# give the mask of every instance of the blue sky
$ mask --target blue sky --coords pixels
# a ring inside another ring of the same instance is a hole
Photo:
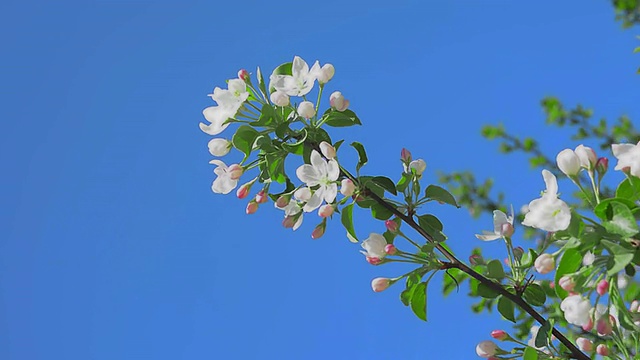
[[[608,1],[472,2],[399,1],[249,2],[181,2],[119,1],[47,2],[5,1],[0,5],[3,54],[1,60],[3,130],[0,134],[0,203],[0,359],[380,359],[473,358],[476,343],[489,337],[490,330],[508,326],[492,315],[472,315],[464,290],[443,300],[437,280],[429,290],[429,323],[420,322],[398,300],[399,286],[377,294],[369,289],[372,277],[398,275],[404,269],[390,265],[376,268],[366,263],[334,219],[322,240],[311,241],[312,220],[294,233],[281,227],[281,213],[265,205],[253,216],[244,215],[245,201],[211,193],[212,169],[206,145],[209,137],[198,130],[202,109],[212,104],[206,95],[241,69],[270,69],[299,55],[309,61],[333,62],[337,72],[329,87],[344,93],[365,126],[338,131],[334,137],[364,142],[371,158],[365,172],[399,176],[398,152],[405,146],[428,163],[426,181],[436,182],[437,171],[474,170],[480,179],[492,175],[516,207],[535,198],[543,187],[540,173],[531,171],[522,156],[504,157],[478,134],[482,125],[502,121],[514,134],[535,136],[550,154],[577,144],[565,141],[566,133],[545,127],[538,100],[554,94],[570,105],[580,102],[595,108],[597,116],[638,118],[638,57],[630,53],[637,44],[637,29],[622,31]],[[451,245],[464,259],[474,245],[503,258],[499,244],[479,244],[472,234],[491,227],[488,217],[474,222],[466,211],[439,207],[428,210],[442,216]],[[360,234],[384,230],[364,213],[355,214]]]

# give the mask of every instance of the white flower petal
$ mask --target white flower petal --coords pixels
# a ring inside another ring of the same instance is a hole
[[[338,177],[339,177],[340,171],[339,164],[334,160],[329,160],[327,164],[328,176],[329,180],[333,181],[337,181]]]
[[[314,193],[309,200],[304,206],[303,208],[304,212],[311,212],[318,208],[322,203],[323,198],[324,194],[323,189],[322,187],[315,191]]]
[[[311,165],[315,168],[320,177],[324,177],[328,173],[327,166],[327,162],[322,157],[316,150],[312,150],[312,152],[310,158]]]
[[[320,179],[320,175],[314,167],[308,164],[301,165],[296,171],[296,174],[298,178],[309,186],[314,186],[319,184]]]
[[[328,203],[332,203],[335,199],[337,195],[337,184],[333,183],[335,184],[330,184],[325,187],[326,191],[324,193],[324,200]]]
[[[545,196],[557,196],[557,191],[558,189],[556,177],[549,171],[545,169],[542,172],[542,173],[544,180],[547,189],[545,193]]]
[[[293,225],[292,230],[294,231],[298,229],[302,224],[303,220],[303,215],[301,214],[295,224]]]
[[[483,231],[483,235],[477,234],[474,235],[480,240],[485,241],[493,241],[498,239],[501,238],[501,235],[493,233],[487,231]]]
[[[212,190],[214,193],[227,194],[233,190],[237,185],[238,180],[234,180],[227,176],[218,176],[215,180],[212,185]]]

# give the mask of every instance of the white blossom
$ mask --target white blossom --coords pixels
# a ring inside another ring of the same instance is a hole
[[[612,151],[614,155],[618,160],[615,170],[629,171],[630,174],[637,177],[640,177],[640,141],[637,145],[629,144],[612,144]]]
[[[589,300],[584,298],[580,295],[572,295],[565,298],[560,305],[561,309],[564,313],[565,318],[569,323],[578,326],[588,325],[590,318],[590,312],[592,308],[591,304]]]
[[[508,236],[510,237],[513,232],[513,224],[514,218],[513,211],[513,207],[511,207],[511,212],[509,216],[508,216],[503,212],[499,210],[493,210],[493,222],[494,228],[493,232],[483,230],[483,234],[474,234],[477,238],[483,241],[492,241],[503,237],[504,236]]]
[[[498,347],[494,342],[487,340],[481,342],[477,344],[476,348],[476,352],[479,357],[483,358],[487,358],[491,357],[496,354]]]
[[[382,259],[387,255],[385,251],[385,247],[387,243],[386,239],[382,235],[375,233],[371,233],[369,237],[363,241],[361,245],[364,250],[359,251],[367,257]]]
[[[577,175],[581,169],[581,162],[578,156],[573,150],[569,149],[564,149],[557,155],[556,160],[558,168],[568,177],[572,177]]]
[[[212,155],[220,157],[228,154],[231,148],[231,142],[225,139],[221,138],[215,138],[210,140],[208,144],[209,151]]]
[[[558,198],[557,191],[558,190],[556,177],[552,173],[545,169],[542,173],[546,186],[546,190],[539,199],[532,200],[529,204],[529,211],[526,215],[522,224],[528,226],[551,232],[565,230],[569,225],[571,218],[571,212],[567,204]]]
[[[315,150],[313,150],[310,157],[311,164],[305,164],[301,166],[296,170],[296,174],[301,181],[305,183],[309,187],[313,187],[318,186],[311,197],[304,206],[304,212],[310,212],[321,206],[323,200],[330,204],[335,200],[337,193],[337,186],[336,182],[340,172],[338,164],[335,160],[326,160]]]
[[[279,91],[283,91],[290,96],[303,96],[310,92],[313,87],[317,75],[320,68],[319,63],[316,61],[311,69],[305,61],[298,56],[295,56],[292,65],[292,75],[282,75],[272,74],[270,78],[270,87],[272,87]]]
[[[235,164],[228,166],[223,162],[219,160],[211,160],[210,163],[218,166],[214,170],[214,172],[217,176],[212,185],[212,191],[215,193],[227,194],[233,190],[237,185],[239,177],[242,173],[242,169],[239,165]]]
[[[345,99],[341,92],[337,91],[334,91],[330,96],[330,106],[340,112],[344,111],[348,108],[350,103],[349,100]]]

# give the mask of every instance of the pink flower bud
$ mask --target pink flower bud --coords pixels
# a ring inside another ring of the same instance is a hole
[[[603,344],[601,344],[596,347],[596,352],[598,355],[605,356],[609,355],[609,350],[607,346]]]
[[[488,341],[483,341],[479,343],[476,347],[476,352],[478,356],[484,358],[488,358],[496,354],[498,347],[494,342],[490,341],[486,340]]]
[[[372,281],[371,285],[374,292],[380,292],[385,290],[389,287],[391,283],[390,279],[386,278],[376,278]]]
[[[268,197],[264,189],[262,190],[260,190],[256,195],[255,199],[258,204],[262,204],[267,202],[268,201]]]
[[[596,171],[602,176],[607,172],[608,168],[608,158],[602,157],[598,159],[595,166]]]
[[[325,141],[322,141],[319,146],[321,150],[322,155],[326,158],[328,159],[332,159],[336,157],[336,152],[335,148]]]
[[[248,71],[246,69],[242,69],[238,71],[238,78],[246,82],[250,79],[250,75]]]
[[[591,352],[593,349],[593,343],[590,339],[580,337],[576,339],[576,344],[582,351]]]
[[[243,199],[247,197],[254,182],[255,181],[251,181],[249,182],[244,184],[240,186],[236,192],[236,194],[239,199]]]
[[[607,317],[603,316],[597,321],[596,326],[596,330],[599,336],[605,336],[610,335],[613,331],[611,320],[615,321],[612,317],[612,316]]]
[[[275,204],[277,208],[284,208],[290,203],[291,197],[290,195],[281,195],[277,200]]]
[[[524,249],[521,247],[517,247],[513,249],[513,254],[515,258],[520,259],[521,259],[524,254]]]
[[[312,239],[318,239],[324,235],[325,229],[324,223],[321,223],[321,224],[315,227],[311,234]]]
[[[318,212],[319,216],[325,218],[330,216],[333,214],[334,210],[333,206],[328,204],[326,204],[320,207]]]
[[[324,84],[331,80],[335,73],[335,69],[333,65],[331,64],[324,64],[320,70],[317,75],[317,79],[320,84]]]
[[[288,228],[293,228],[293,225],[294,227],[296,221],[295,216],[286,216],[283,221],[282,223],[283,227]]]
[[[549,287],[552,289],[556,288],[555,287],[555,283],[554,281],[550,281],[549,283]]]
[[[387,244],[384,249],[385,253],[389,255],[395,255],[397,252],[397,248],[392,244]]]
[[[397,222],[393,220],[386,220],[385,222],[385,226],[388,231],[394,234],[398,232],[399,228],[399,226]]]
[[[278,106],[286,106],[290,104],[290,99],[288,95],[283,91],[278,90],[270,94],[270,98],[271,102]]]
[[[246,214],[251,214],[255,213],[258,209],[258,203],[253,200],[249,202],[246,208]]]
[[[340,193],[346,197],[352,196],[355,190],[355,184],[349,179],[343,179],[341,183],[341,186]]]
[[[568,292],[573,291],[576,285],[572,277],[568,276],[564,275],[566,276],[562,276],[559,280],[559,284],[561,288]]]
[[[508,222],[501,224],[501,232],[504,237],[512,237],[515,231],[515,230],[512,224]]]
[[[592,148],[581,145],[575,148],[575,153],[579,158],[581,166],[589,170],[593,170],[596,164],[597,160],[597,156]]]
[[[590,332],[593,328],[593,320],[591,319],[589,319],[588,323],[582,326],[582,329],[585,331]]]
[[[554,270],[555,266],[555,260],[549,253],[544,253],[537,257],[534,263],[534,266],[537,272],[541,274],[546,274]]]
[[[596,292],[601,296],[608,292],[609,284],[607,280],[603,279],[597,284],[596,288]]]
[[[232,164],[227,168],[227,172],[232,180],[237,180],[240,178],[244,171],[243,167],[237,164]]]
[[[401,161],[405,163],[410,163],[412,160],[412,155],[410,151],[405,148],[403,148],[401,152]]]
[[[476,254],[469,256],[469,263],[474,266],[484,264],[484,261],[481,255]]]
[[[382,261],[381,259],[377,257],[373,257],[367,256],[366,259],[366,261],[372,265],[379,265]]]
[[[495,330],[491,332],[491,337],[498,340],[502,341],[506,340],[509,336],[504,330]]]
[[[314,104],[308,101],[303,101],[298,105],[298,109],[297,110],[299,115],[307,119],[311,118],[315,115],[315,111]]]
[[[349,106],[349,100],[345,99],[341,92],[337,91],[333,92],[330,96],[330,106],[340,112],[345,111]]]

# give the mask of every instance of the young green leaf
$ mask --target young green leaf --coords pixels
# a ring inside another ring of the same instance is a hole
[[[350,236],[357,241],[357,237],[355,231],[353,223],[353,203],[346,206],[342,209],[341,217],[341,221]]]
[[[427,320],[426,310],[427,292],[426,294],[427,284],[425,281],[414,286],[414,290],[413,290],[411,298],[411,308],[415,315],[419,318],[425,321]]]
[[[355,148],[358,153],[359,158],[358,162],[356,166],[356,171],[360,172],[359,171],[368,161],[368,160],[364,146],[361,143],[357,142],[352,142],[350,145]]]
[[[504,279],[505,275],[502,264],[499,260],[494,259],[488,263],[487,268],[488,271],[487,276],[491,278],[499,280]]]
[[[249,126],[243,125],[238,128],[232,139],[232,143],[236,149],[240,151],[245,154],[245,160],[247,159],[252,150],[255,141],[259,134],[256,130]]]
[[[341,112],[333,109],[329,109],[323,116],[320,121],[324,120],[327,125],[334,127],[346,127],[356,125],[361,125],[361,121],[352,110],[346,110]]]
[[[558,266],[555,276],[554,280],[556,285],[555,290],[556,294],[562,299],[566,298],[568,296],[568,292],[563,289],[558,285],[560,278],[566,274],[574,273],[580,267],[583,257],[581,253],[576,249],[567,249],[563,254]]]
[[[443,188],[436,185],[429,185],[425,191],[425,197],[439,202],[449,204],[455,206],[459,208],[460,207],[457,203],[454,197],[448,191]]]
[[[397,195],[397,193],[395,185],[392,180],[386,177],[382,176],[376,176],[371,179],[371,181],[387,191],[393,194],[393,195]]]
[[[540,285],[536,284],[529,284],[525,290],[523,294],[523,299],[533,306],[543,306],[546,300],[546,295],[544,291]]]
[[[418,216],[418,222],[421,228],[422,228],[432,237],[434,241],[439,242],[445,241],[447,239],[446,235],[442,232],[443,228],[442,224],[437,217],[429,214]]]
[[[508,320],[515,323],[516,322],[515,315],[515,307],[512,301],[502,296],[501,296],[498,301],[498,305],[497,306],[498,310],[503,317]]]
[[[611,256],[607,268],[609,269],[607,273],[610,276],[614,275],[625,268],[633,259],[636,251],[632,246],[625,244],[625,246],[618,244],[608,240],[603,239],[601,242],[603,246],[607,249]]]

